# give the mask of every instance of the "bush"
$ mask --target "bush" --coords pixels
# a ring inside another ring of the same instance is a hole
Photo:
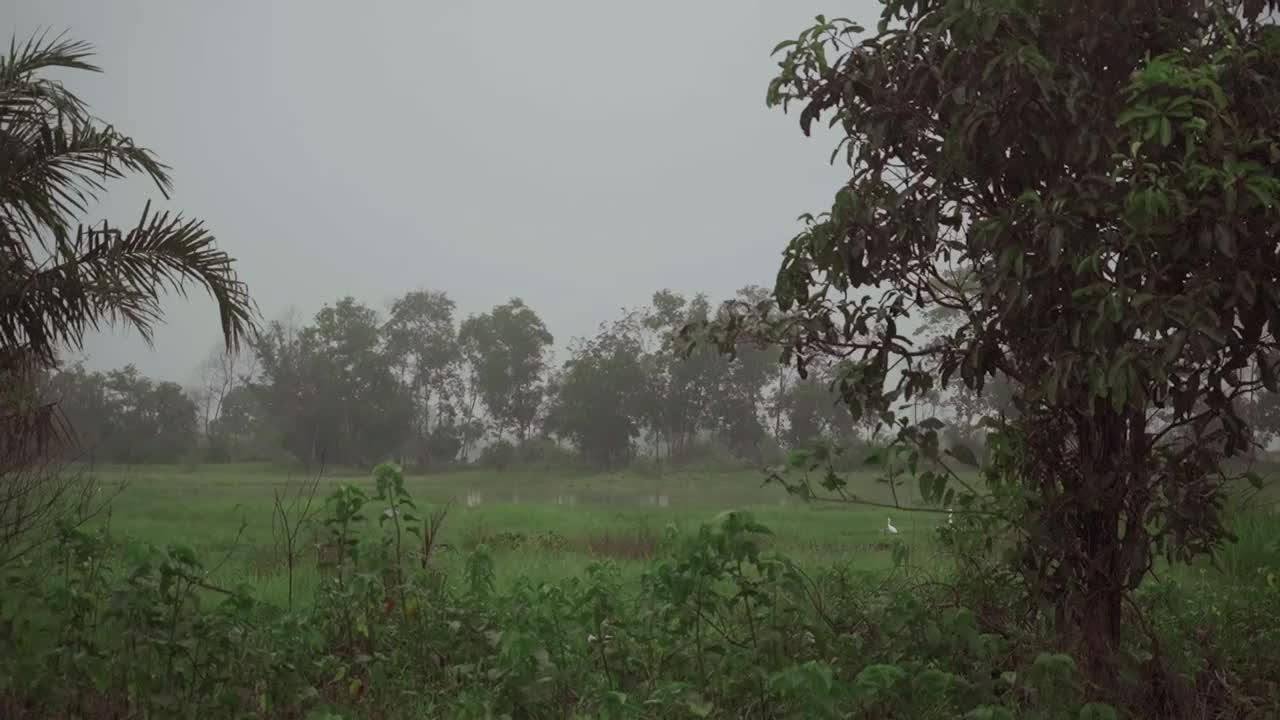
[[[498,440],[484,447],[481,451],[475,463],[479,467],[501,471],[505,470],[514,464],[517,458],[517,451],[514,444],[505,440]]]
[[[534,438],[528,440],[517,448],[517,456],[520,464],[525,468],[540,470],[565,470],[578,469],[583,466],[582,460],[571,450],[562,447],[550,438]]]
[[[64,530],[48,555],[21,569],[0,605],[0,713],[5,717],[329,717],[955,718],[1271,717],[1280,707],[1280,674],[1272,655],[1280,643],[1280,584],[1258,580],[1225,590],[1218,585],[1176,582],[1153,585],[1140,595],[1143,626],[1153,628],[1159,643],[1135,633],[1124,650],[1122,696],[1101,698],[1084,682],[1074,657],[1062,655],[1000,574],[967,573],[964,584],[901,569],[885,575],[835,565],[811,575],[766,546],[770,531],[745,512],[725,512],[688,535],[669,528],[637,581],[627,581],[612,562],[595,562],[584,575],[555,582],[497,582],[488,535],[467,548],[457,575],[445,576],[412,541],[426,526],[396,467],[383,465],[372,492],[350,483],[337,487],[324,503],[325,574],[314,607],[295,613],[258,602],[248,587],[224,589],[208,583],[206,565],[189,546],[120,545],[105,531]]]
[[[747,469],[756,467],[756,463],[745,460],[736,455],[727,444],[717,439],[699,439],[691,442],[678,450],[666,460],[671,466],[684,469]]]
[[[478,467],[501,471],[512,469],[537,470],[537,471],[578,469],[582,466],[580,459],[570,450],[561,447],[549,438],[533,438],[519,445],[502,439],[483,447],[474,464]]]

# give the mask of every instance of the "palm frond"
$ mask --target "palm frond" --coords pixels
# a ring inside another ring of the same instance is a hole
[[[92,46],[87,43],[68,40],[61,34],[50,38],[48,32],[30,37],[21,47],[13,38],[7,55],[0,57],[0,126],[17,117],[46,114],[49,109],[65,115],[87,116],[87,108],[83,101],[60,82],[36,76],[38,72],[51,69],[78,70],[100,72],[100,68],[86,61],[93,53]]]
[[[65,32],[52,36],[47,31],[30,36],[22,45],[18,43],[16,36],[12,38],[8,55],[0,58],[0,85],[21,81],[40,71],[52,69],[70,69],[99,72],[100,68],[87,60],[94,54],[92,45],[84,41],[75,41],[68,38]]]
[[[108,180],[119,179],[133,173],[143,173],[149,176],[166,196],[171,187],[168,168],[157,160],[151,151],[137,146],[132,140],[112,128],[75,122],[30,118],[0,130],[0,183],[0,221],[40,238],[42,229],[50,231],[56,236],[68,235],[75,217],[86,210],[89,203],[98,198]]]
[[[88,61],[93,49],[87,44],[44,33],[22,43],[12,40],[7,56],[0,57],[0,344],[0,350],[21,349],[52,365],[61,346],[80,348],[84,333],[105,323],[131,325],[147,340],[161,316],[160,295],[167,290],[183,294],[193,282],[211,295],[218,305],[224,338],[229,348],[239,348],[257,313],[227,254],[217,250],[214,239],[201,222],[166,213],[152,213],[148,204],[137,226],[125,233],[104,223],[99,230],[78,225],[78,218],[105,190],[107,181],[139,173],[148,176],[167,198],[171,185],[167,166],[125,134],[93,117],[84,103],[59,82],[39,76],[48,69],[99,70]]]
[[[205,290],[218,304],[222,330],[229,348],[238,349],[253,327],[257,313],[243,282],[236,277],[230,256],[216,248],[215,239],[199,221],[168,213],[151,213],[149,203],[137,225],[126,233],[104,224],[100,229],[80,229],[75,239],[58,245],[49,261],[34,270],[20,283],[9,282],[0,288],[0,342],[7,346],[43,349],[66,345],[79,349],[84,332],[108,324],[124,324],[137,330],[149,343],[154,326],[161,316],[160,297],[169,290],[185,297],[191,283]],[[13,281],[12,264],[5,276]]]

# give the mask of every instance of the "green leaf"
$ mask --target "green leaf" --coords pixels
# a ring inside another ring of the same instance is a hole
[[[1061,227],[1056,226],[1050,230],[1049,237],[1049,260],[1051,267],[1056,267],[1059,261],[1062,252],[1064,241],[1064,233]]]
[[[803,449],[794,449],[789,452],[787,456],[787,465],[794,469],[802,468],[809,460],[812,454],[810,451]]]
[[[1173,130],[1171,121],[1166,116],[1160,120],[1160,141],[1163,146],[1167,146],[1172,142],[1173,136]]]
[[[1233,259],[1236,257],[1236,245],[1234,232],[1226,225],[1220,223],[1215,226],[1214,234],[1218,249],[1224,256]]]
[[[979,467],[979,463],[973,452],[969,447],[963,445],[959,445],[950,449],[946,453],[966,465],[973,467]]]
[[[1172,335],[1168,340],[1161,358],[1161,365],[1168,366],[1179,358],[1187,337],[1186,330],[1179,330]]]
[[[1244,188],[1253,195],[1264,208],[1270,209],[1274,205],[1275,199],[1274,195],[1268,192],[1268,188],[1264,185],[1260,183],[1247,181]]]
[[[1140,105],[1123,112],[1118,116],[1116,123],[1117,127],[1121,127],[1137,120],[1141,120],[1151,116],[1155,113],[1155,109],[1148,105]]]
[[[932,475],[929,471],[918,475],[918,490],[922,499],[926,502],[930,502],[934,499]]]
[[[1125,364],[1117,361],[1109,370],[1107,378],[1107,385],[1114,409],[1116,413],[1122,412],[1128,398],[1127,375],[1125,371]]]
[[[936,647],[940,645],[942,641],[942,635],[936,624],[931,623],[925,626],[924,634],[926,643],[931,647]]]
[[[1260,491],[1265,485],[1265,481],[1263,477],[1256,472],[1250,471],[1245,474],[1245,477],[1253,488]]]

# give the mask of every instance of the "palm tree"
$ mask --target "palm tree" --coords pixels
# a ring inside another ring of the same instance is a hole
[[[217,303],[227,347],[235,349],[252,327],[253,309],[244,284],[236,278],[231,258],[216,248],[213,237],[200,222],[145,207],[137,224],[124,231],[105,222],[89,228],[78,224],[80,217],[105,188],[105,181],[140,173],[149,177],[167,198],[171,185],[167,167],[125,134],[93,117],[84,102],[59,82],[43,75],[50,70],[100,71],[87,61],[93,52],[86,43],[38,35],[21,45],[13,41],[6,57],[0,58],[0,349],[20,352],[45,366],[52,366],[61,347],[81,348],[85,331],[109,322],[131,326],[149,341],[153,323],[161,317],[159,298],[166,289],[183,295],[191,282],[205,289]]]
[[[126,135],[92,115],[83,101],[58,81],[46,76],[51,71],[99,71],[90,61],[91,46],[59,36],[38,35],[21,44],[13,39],[7,55],[0,56],[0,491],[0,565],[13,556],[13,546],[64,508],[67,493],[73,488],[56,461],[70,436],[53,403],[39,392],[39,375],[56,367],[60,349],[81,349],[85,332],[109,323],[135,328],[149,343],[153,324],[161,318],[160,298],[167,290],[183,295],[193,284],[207,291],[219,308],[223,338],[229,350],[236,350],[253,328],[256,314],[245,285],[236,277],[230,256],[217,249],[213,237],[199,221],[145,207],[136,224],[123,229],[104,221],[89,227],[79,223],[89,204],[99,198],[108,181],[139,173],[149,177],[167,199],[171,184],[167,167]]]

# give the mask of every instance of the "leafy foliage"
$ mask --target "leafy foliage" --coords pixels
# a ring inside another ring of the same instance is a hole
[[[400,448],[405,427],[411,427],[412,404],[393,372],[392,357],[385,352],[385,339],[375,311],[347,297],[317,312],[313,325],[298,329],[277,320],[255,341],[255,348],[263,374],[258,384],[264,407],[280,429],[284,446],[299,459],[309,462],[355,465],[382,460]]]
[[[1257,639],[1280,634],[1276,618],[1256,611],[1280,599],[1280,585],[1254,578],[1224,592],[1178,582],[1149,587],[1140,598],[1174,662],[1158,676],[1140,656],[1123,662],[1129,700],[1104,704],[1070,655],[1044,651],[1042,629],[1017,620],[1005,576],[978,575],[958,582],[924,576],[904,564],[885,574],[831,566],[813,574],[769,548],[771,531],[747,512],[726,511],[686,533],[671,527],[657,556],[631,581],[613,563],[595,563],[585,575],[552,582],[498,577],[493,549],[481,544],[452,566],[405,540],[429,529],[397,466],[380,465],[371,482],[335,485],[319,516],[326,574],[313,604],[286,611],[255,599],[249,587],[225,589],[209,581],[209,566],[191,547],[119,543],[107,530],[65,530],[47,554],[13,571],[0,613],[0,707],[7,716],[304,716],[379,717],[884,718],[1021,717],[1031,718],[1262,717],[1280,707],[1280,675],[1254,643],[1225,639],[1245,627]],[[1197,652],[1198,634],[1212,640],[1215,655]]]
[[[552,420],[557,434],[569,438],[596,467],[615,467],[631,459],[634,441],[642,429],[645,402],[649,395],[649,378],[645,371],[645,358],[639,339],[623,324],[618,324],[576,347],[559,381],[551,412]]]
[[[783,56],[767,97],[771,105],[797,106],[804,133],[823,120],[841,135],[835,153],[851,170],[828,212],[810,217],[786,250],[775,290],[781,317],[761,313],[723,318],[712,337],[728,348],[744,333],[782,338],[798,368],[840,359],[837,385],[851,411],[890,426],[912,461],[942,462],[937,420],[915,425],[900,406],[956,379],[978,394],[996,377],[1006,382],[1017,417],[991,420],[981,496],[930,468],[920,481],[935,502],[956,501],[992,516],[991,534],[1011,539],[1007,559],[1043,602],[1054,607],[1062,639],[1085,646],[1091,680],[1109,683],[1126,595],[1144,579],[1157,554],[1181,561],[1218,548],[1226,537],[1221,507],[1230,475],[1222,461],[1246,450],[1251,435],[1233,400],[1257,387],[1276,391],[1277,254],[1277,86],[1273,79],[1280,53],[1273,2],[1145,3],[971,3],[888,0],[875,34],[859,42],[857,23],[825,18],[776,50]],[[955,328],[920,345],[904,329],[939,308],[955,315]],[[955,449],[952,458],[977,463],[973,451]]]
[[[517,440],[522,441],[527,438],[542,402],[547,349],[553,341],[553,337],[535,312],[517,298],[488,312],[468,319],[461,326],[459,337],[474,367],[479,393],[495,426],[499,440],[507,430],[513,432]]]

